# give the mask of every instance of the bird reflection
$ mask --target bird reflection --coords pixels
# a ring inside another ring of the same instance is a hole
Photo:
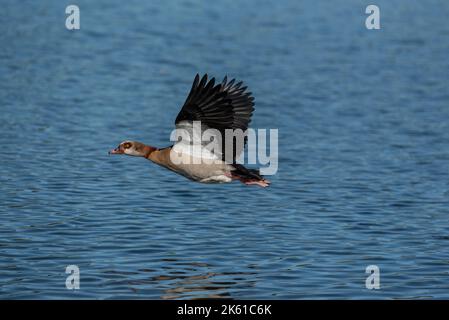
[[[254,286],[254,281],[248,281],[246,275],[255,274],[252,272],[223,272],[219,273],[209,271],[214,268],[207,263],[191,262],[183,262],[172,259],[164,259],[165,266],[162,269],[163,273],[158,274],[145,279],[129,281],[134,292],[139,291],[139,287],[151,284],[153,288],[155,287],[161,289],[163,293],[160,297],[162,299],[232,299],[231,293],[233,289]],[[140,272],[148,272],[154,274],[156,270],[145,269],[141,269]]]

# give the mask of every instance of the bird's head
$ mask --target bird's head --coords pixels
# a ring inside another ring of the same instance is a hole
[[[133,156],[143,157],[147,157],[150,152],[151,152],[151,148],[142,143],[134,141],[125,141],[121,143],[120,143],[118,147],[110,151],[109,150],[109,154],[123,154]]]

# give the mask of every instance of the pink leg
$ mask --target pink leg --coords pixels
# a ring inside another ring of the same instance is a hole
[[[242,182],[246,185],[257,185],[263,187],[268,187],[269,185],[269,184],[262,180],[258,181],[248,181]]]
[[[271,182],[269,180],[265,179],[259,180],[253,179],[249,179],[243,178],[239,176],[230,174],[225,174],[234,180],[238,180],[245,184],[246,185],[257,185],[263,187],[268,187]]]

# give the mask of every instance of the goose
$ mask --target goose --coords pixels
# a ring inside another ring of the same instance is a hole
[[[232,143],[236,137],[226,135],[226,131],[246,133],[254,110],[254,99],[251,92],[246,92],[247,88],[242,81],[238,82],[234,79],[228,81],[226,75],[221,83],[215,84],[215,77],[209,80],[206,73],[200,80],[200,75],[196,73],[190,92],[175,121],[175,131],[184,134],[178,135],[175,143],[171,146],[163,148],[157,148],[140,142],[127,140],[120,143],[115,149],[111,150],[108,154],[142,157],[191,180],[202,183],[228,183],[236,180],[248,185],[256,185],[262,187],[268,187],[270,182],[261,175],[259,169],[249,169],[236,161],[244,149],[247,140],[244,135],[242,143]],[[210,140],[204,141],[194,138],[202,135],[208,132],[213,141],[224,141],[224,143],[211,146]]]

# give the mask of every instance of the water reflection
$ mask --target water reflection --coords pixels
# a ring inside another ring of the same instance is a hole
[[[184,262],[170,259],[170,263],[167,263],[167,259],[163,259],[165,265],[158,271],[150,269],[140,269],[139,271],[143,273],[149,273],[151,276],[141,279],[128,281],[132,291],[138,292],[151,286],[161,291],[160,299],[232,299],[232,292],[243,287],[254,287],[255,281],[247,279],[255,277],[247,277],[256,273],[252,272],[212,272],[213,266],[202,262]]]

